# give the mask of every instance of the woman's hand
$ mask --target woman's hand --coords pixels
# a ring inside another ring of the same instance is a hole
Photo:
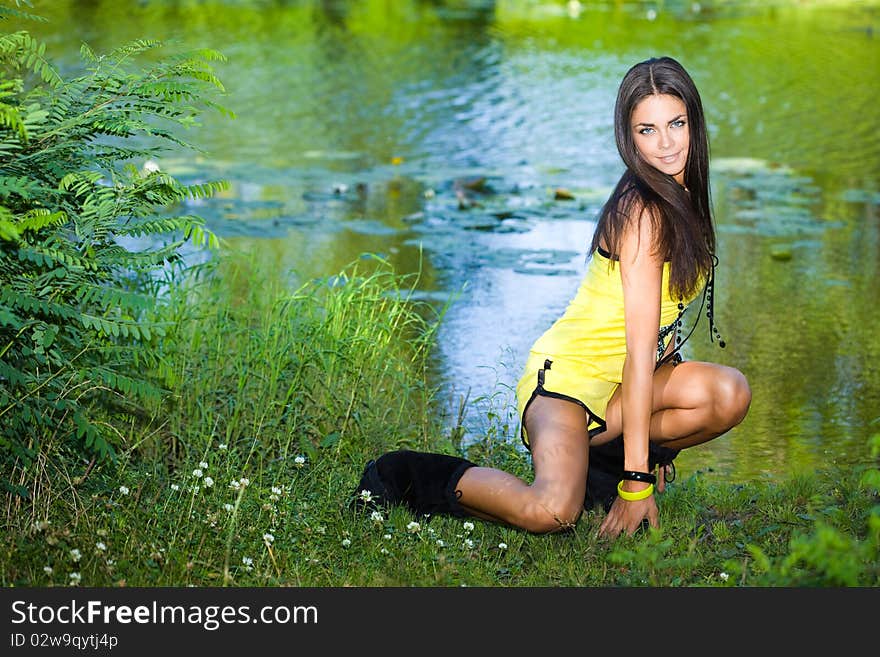
[[[600,527],[598,533],[599,537],[617,538],[624,531],[629,537],[639,528],[643,520],[647,519],[651,527],[659,528],[659,511],[653,494],[644,499],[635,501],[627,501],[618,496],[614,501],[612,506]]]

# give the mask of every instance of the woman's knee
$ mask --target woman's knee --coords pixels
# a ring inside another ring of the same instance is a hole
[[[532,533],[541,534],[550,533],[562,530],[571,529],[575,526],[583,511],[583,501],[582,497],[577,501],[564,501],[549,499],[538,499],[524,506],[518,524],[524,529]]]
[[[717,419],[725,430],[740,424],[746,416],[751,402],[751,389],[745,376],[738,370],[734,368],[725,368],[724,375],[716,378],[716,389],[714,397],[714,405]]]

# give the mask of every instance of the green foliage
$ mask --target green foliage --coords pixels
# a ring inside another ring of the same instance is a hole
[[[761,545],[756,540],[745,545],[748,557],[744,562],[731,561],[726,564],[729,571],[750,585],[773,586],[876,586],[880,580],[880,501],[876,484],[880,479],[880,467],[867,467],[862,473],[837,474],[839,480],[830,495],[817,495],[811,502],[811,512],[800,516],[812,520],[807,529],[793,532],[781,550],[770,544]],[[871,438],[872,453],[875,458],[880,454],[880,434]]]
[[[338,456],[366,448],[363,433],[378,449],[389,441],[425,444],[422,409],[429,395],[425,376],[428,348],[434,332],[424,317],[431,311],[408,297],[418,276],[398,276],[387,262],[371,255],[347,267],[336,276],[308,281],[291,293],[287,277],[266,264],[225,250],[222,258],[202,269],[191,287],[176,289],[163,315],[174,328],[162,343],[160,371],[173,399],[173,414],[157,407],[153,414],[164,419],[162,453],[201,454],[212,437],[267,458],[285,459],[295,452],[316,460],[323,451]]]
[[[162,390],[146,376],[165,326],[151,318],[163,283],[184,265],[180,248],[187,240],[198,248],[216,246],[216,239],[197,216],[176,213],[188,199],[205,198],[226,187],[221,181],[188,186],[154,167],[136,166],[170,148],[192,147],[178,136],[209,106],[225,111],[210,98],[224,91],[211,66],[224,58],[217,52],[204,50],[174,55],[142,70],[134,65],[138,55],[161,48],[158,41],[137,41],[100,56],[83,46],[84,75],[64,80],[47,59],[44,46],[24,31],[0,35],[0,460],[0,485],[21,495],[27,494],[28,468],[39,456],[51,461],[58,450],[68,450],[85,461],[114,457],[122,435],[114,426],[160,395]],[[16,13],[5,8],[0,18]]]
[[[11,0],[15,2],[15,7],[7,6],[0,6],[0,21],[8,19],[12,19],[38,21],[45,21],[46,19],[42,17],[21,9],[22,6],[28,7],[32,7],[31,0]],[[8,5],[10,0],[6,0]]]

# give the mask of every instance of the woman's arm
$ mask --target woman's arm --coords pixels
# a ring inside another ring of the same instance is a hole
[[[656,348],[659,329],[663,260],[655,252],[655,237],[651,218],[644,213],[640,220],[632,221],[622,236],[620,251],[620,271],[623,289],[626,348],[627,353],[623,369],[621,389],[622,417],[625,451],[625,469],[647,472],[649,431],[653,405],[653,374],[656,363]]]
[[[619,265],[623,289],[626,347],[627,353],[623,369],[621,388],[621,399],[625,470],[648,472],[649,462],[649,434],[653,405],[653,375],[656,362],[657,338],[659,331],[663,259],[655,251],[656,240],[654,222],[645,211],[641,216],[630,220],[621,237]],[[616,500],[600,529],[600,534],[615,536],[624,531],[629,534],[635,531],[643,519],[647,518],[652,525],[657,526],[657,508],[653,496],[636,501]],[[649,486],[641,482],[624,481],[623,488],[630,492],[638,492]]]

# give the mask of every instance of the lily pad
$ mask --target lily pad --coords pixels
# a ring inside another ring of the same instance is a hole
[[[793,256],[792,249],[787,246],[776,246],[771,248],[770,253],[771,258],[778,261],[790,261]]]

